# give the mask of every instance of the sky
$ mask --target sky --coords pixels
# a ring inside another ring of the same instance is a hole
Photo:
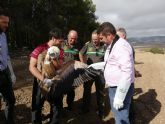
[[[96,6],[96,10],[95,14],[98,18],[97,21],[101,23],[107,21],[112,23],[116,28],[119,27],[123,27],[126,29],[128,37],[134,37],[153,36],[165,36],[165,0],[92,0],[93,2]]]

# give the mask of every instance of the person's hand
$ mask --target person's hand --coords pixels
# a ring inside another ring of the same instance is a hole
[[[11,76],[12,85],[14,86],[16,82],[16,77],[13,73]]]
[[[124,75],[120,80],[118,85],[116,91],[113,103],[113,107],[117,110],[118,110],[124,107],[124,101],[128,92],[129,89],[131,85],[130,81],[127,81],[127,79],[130,79],[126,76],[128,75]]]
[[[118,110],[122,108],[123,108],[124,104],[123,105],[123,100],[118,99],[120,98],[115,97],[114,99],[113,106],[116,110]]]
[[[44,85],[48,86],[46,87],[51,87],[51,86],[53,83],[52,79],[45,78],[43,81]]]
[[[89,69],[91,67],[97,70],[104,70],[105,64],[105,62],[97,62],[99,63],[94,63],[88,66]]]

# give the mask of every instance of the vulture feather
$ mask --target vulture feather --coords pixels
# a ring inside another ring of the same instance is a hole
[[[58,59],[54,58],[50,58],[49,54],[49,48],[48,51],[45,51],[38,56],[38,61],[37,66],[38,68],[41,72],[44,77],[52,79],[54,83],[53,84],[50,88],[45,86],[40,80],[39,83],[41,90],[43,94],[51,96],[51,98],[64,94],[76,87],[80,86],[82,84],[94,79],[102,74],[102,71],[99,71],[92,68],[87,68],[87,65],[81,62],[72,60],[62,65],[59,64]],[[54,48],[56,47],[54,46],[53,46]]]

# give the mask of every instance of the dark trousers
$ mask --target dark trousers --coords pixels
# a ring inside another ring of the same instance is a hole
[[[93,82],[95,82],[96,92],[97,103],[98,107],[98,111],[100,115],[103,115],[104,113],[105,102],[104,98],[105,94],[104,91],[105,85],[105,81],[103,75],[100,75],[100,77],[98,77],[94,80],[89,82],[84,83],[84,87],[83,100],[83,111],[88,111],[90,106],[91,100],[91,89]]]
[[[37,79],[35,77],[33,85],[32,98],[32,123],[37,124],[42,124],[42,116],[41,116],[43,104],[44,104],[45,98],[41,96],[41,91],[38,85]]]
[[[67,97],[66,100],[68,105],[68,109],[72,109],[75,96],[75,92],[73,88],[72,90],[67,93]]]
[[[14,124],[14,120],[13,116],[14,114],[14,110],[15,98],[12,86],[12,83],[10,77],[9,70],[7,69],[3,71],[0,71],[0,92],[3,96],[5,103],[6,101],[5,116],[6,120],[6,124]]]
[[[49,101],[46,97],[42,95],[41,91],[36,78],[35,77],[33,85],[32,98],[32,123],[35,124],[42,124],[42,108],[45,101],[46,100],[48,100],[48,102],[49,102],[51,107],[50,116],[50,122],[51,120],[50,124],[58,124],[59,122],[58,123],[59,117],[59,110],[61,106],[60,103],[62,98],[60,97],[54,97],[54,99]]]

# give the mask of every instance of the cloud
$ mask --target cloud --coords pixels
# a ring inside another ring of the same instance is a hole
[[[130,35],[141,35],[145,36],[152,35],[163,35],[163,31],[165,30],[165,16],[164,9],[165,1],[163,0],[93,0],[93,3],[96,4],[96,16],[98,17],[98,21],[101,22],[108,21],[112,23],[117,27],[121,27],[119,26],[125,27],[130,33],[131,31]],[[135,32],[137,33],[132,33]]]

